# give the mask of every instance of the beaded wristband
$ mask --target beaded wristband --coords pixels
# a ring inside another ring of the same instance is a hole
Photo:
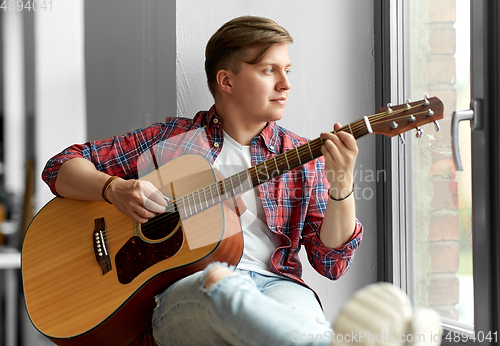
[[[330,193],[330,187],[328,191],[329,198],[335,201],[342,201],[346,199],[353,193],[354,189],[354,183],[351,191],[350,191],[348,195],[342,198],[338,199],[332,197]]]
[[[112,204],[107,198],[106,195],[108,189],[110,185],[114,180],[120,178],[117,176],[111,176],[106,182],[103,187],[102,193],[102,197],[104,201],[109,202],[107,203]]]

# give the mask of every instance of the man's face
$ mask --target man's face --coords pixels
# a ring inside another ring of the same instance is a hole
[[[250,64],[243,62],[240,71],[232,77],[233,100],[249,122],[262,122],[277,121],[283,116],[283,112],[286,105],[291,84],[288,79],[288,74],[291,70],[291,65],[286,44],[275,44],[269,48],[260,62],[256,64]],[[259,51],[259,47],[250,48],[250,57],[255,57]]]

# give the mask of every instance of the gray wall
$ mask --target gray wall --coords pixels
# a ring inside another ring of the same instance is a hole
[[[102,139],[165,120],[166,116],[175,116],[176,109],[175,74],[175,1],[149,0],[140,1],[130,0],[86,0],[85,5],[85,56],[88,140]]]

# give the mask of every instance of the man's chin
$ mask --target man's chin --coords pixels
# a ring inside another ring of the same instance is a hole
[[[269,120],[271,121],[280,121],[284,114],[284,108],[278,110],[276,110],[270,113],[269,118],[273,120]]]

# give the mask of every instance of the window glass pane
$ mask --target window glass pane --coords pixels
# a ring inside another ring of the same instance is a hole
[[[431,2],[423,1],[412,1],[409,9],[410,69],[410,93],[412,100],[422,99],[425,94],[439,97],[445,105],[445,118],[440,121],[441,132],[436,132],[432,123],[423,128],[424,134],[420,139],[408,135],[410,155],[409,174],[411,190],[410,195],[411,231],[410,250],[412,262],[409,272],[414,304],[420,307],[430,307],[436,310],[445,318],[473,328],[473,294],[472,271],[470,125],[462,121],[460,131],[460,141],[464,172],[457,172],[453,160],[450,132],[452,112],[457,109],[468,109],[470,101],[470,29],[470,0],[436,0]]]

